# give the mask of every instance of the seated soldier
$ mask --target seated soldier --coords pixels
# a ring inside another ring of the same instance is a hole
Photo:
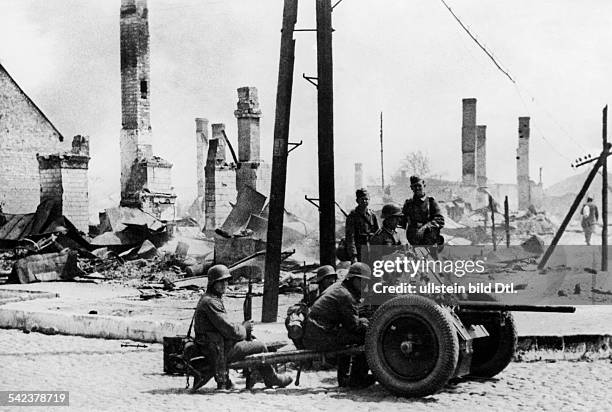
[[[333,266],[329,265],[324,265],[317,269],[317,274],[314,280],[314,282],[318,285],[318,289],[309,293],[309,306],[312,306],[316,299],[322,295],[324,291],[337,281],[337,275],[335,270]]]
[[[399,206],[392,204],[387,204],[382,207],[381,216],[383,220],[382,226],[372,237],[370,242],[371,246],[370,257],[371,261],[367,262],[372,266],[375,260],[381,260],[397,251],[401,245],[400,239],[396,229],[401,220],[403,215]],[[386,272],[382,279],[387,284],[393,284],[397,282],[397,276],[392,276]]]
[[[370,241],[371,246],[397,246],[401,245],[400,239],[396,229],[403,215],[400,208],[396,205],[392,204],[387,204],[382,207],[381,216],[383,220],[382,226],[372,237]]]
[[[441,250],[445,239],[440,235],[440,231],[444,226],[444,218],[437,203],[434,198],[425,194],[425,184],[424,180],[417,176],[411,176],[410,179],[411,188],[414,194],[412,198],[406,200],[402,210],[404,218],[400,225],[406,227],[406,236],[409,243],[414,246],[428,246],[434,257],[437,257],[437,252]]]
[[[371,270],[366,264],[358,262],[352,264],[344,281],[331,286],[318,298],[310,309],[305,325],[303,344],[306,349],[321,351],[330,351],[339,349],[352,344],[363,344],[368,323],[367,319],[358,317],[358,307],[361,297],[362,279],[369,281],[371,277]],[[374,378],[368,374],[368,367],[364,354],[353,357],[352,369],[350,366],[350,357],[343,357],[338,360],[338,382],[340,386],[365,387],[374,383]],[[345,376],[350,369],[350,377]]]
[[[194,319],[195,341],[211,359],[213,364],[214,374],[218,389],[231,388],[232,384],[227,373],[227,364],[244,359],[246,356],[263,352],[267,352],[267,347],[263,342],[255,340],[245,340],[253,328],[253,322],[233,323],[228,318],[222,298],[227,288],[231,275],[228,268],[223,265],[215,265],[208,270],[208,283],[206,293],[200,298],[195,311]],[[285,375],[278,375],[271,365],[262,365],[257,369],[263,378],[266,387],[284,387],[292,383],[292,378]],[[193,391],[204,385],[213,376],[209,375],[197,378],[194,382]]]

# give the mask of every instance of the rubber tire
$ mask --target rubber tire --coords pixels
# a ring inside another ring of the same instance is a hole
[[[388,390],[397,396],[414,397],[428,396],[442,389],[453,376],[458,362],[459,352],[458,338],[453,324],[445,310],[430,299],[416,295],[409,295],[394,298],[384,304],[374,313],[367,331],[365,341],[365,352],[369,367],[378,381]],[[379,346],[378,338],[383,333],[386,326],[392,319],[403,314],[414,314],[429,323],[434,331],[438,344],[438,358],[431,373],[424,379],[416,381],[411,381],[403,379],[389,368]]]
[[[491,336],[473,339],[473,353],[470,374],[471,377],[485,378],[490,378],[496,375],[505,369],[512,360],[517,345],[518,337],[514,320],[512,314],[508,313],[503,313],[502,315],[504,322],[503,326],[496,323],[486,324],[485,327]]]

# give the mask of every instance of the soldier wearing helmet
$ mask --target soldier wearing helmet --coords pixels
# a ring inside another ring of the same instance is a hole
[[[441,250],[444,240],[439,231],[444,227],[444,218],[438,205],[434,198],[425,194],[425,181],[418,176],[410,176],[410,186],[413,192],[413,197],[406,200],[402,209],[404,218],[400,225],[406,227],[406,236],[409,243],[414,246],[429,246],[431,251],[437,255],[437,251]]]
[[[246,321],[242,323],[230,322],[222,297],[226,291],[231,274],[225,265],[214,265],[207,271],[208,283],[206,292],[200,299],[195,310],[194,319],[195,341],[212,360],[215,378],[219,389],[232,387],[227,371],[227,363],[238,361],[249,355],[268,351],[264,342],[254,340],[246,341],[247,333],[253,329],[253,321]],[[284,387],[290,384],[292,380],[289,376],[278,375],[271,365],[263,365],[258,369],[267,387]],[[212,374],[199,376],[194,382],[193,390],[195,391],[213,377]]]
[[[369,195],[366,189],[361,188],[356,191],[356,197],[357,207],[348,214],[346,221],[345,231],[346,251],[348,256],[352,262],[361,261],[367,253],[371,237],[379,228],[377,217],[372,210],[368,208],[369,202]]]
[[[351,265],[344,281],[332,285],[318,298],[310,309],[305,325],[303,343],[305,348],[321,351],[328,351],[338,349],[350,344],[363,344],[368,323],[367,319],[358,317],[358,309],[361,296],[362,282],[368,282],[371,278],[371,270],[365,263],[357,262]],[[350,377],[346,377],[349,359],[339,359],[338,372],[339,386],[363,387],[374,383],[372,376],[368,374],[368,368],[364,356],[357,356],[353,361]]]
[[[394,204],[387,204],[383,206],[381,214],[383,221],[382,226],[371,238],[370,243],[373,247],[375,245],[388,246],[396,246],[401,245],[398,233],[395,231],[403,216],[400,207]]]

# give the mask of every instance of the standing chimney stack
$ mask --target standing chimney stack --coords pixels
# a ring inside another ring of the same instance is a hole
[[[363,164],[361,163],[355,163],[354,166],[354,181],[355,191],[363,187]]]
[[[516,158],[517,160],[517,174],[518,196],[518,204],[519,210],[526,210],[531,204],[531,196],[529,172],[529,148],[530,126],[530,117],[519,117],[518,138],[518,145]]]
[[[198,197],[203,197],[205,194],[205,169],[208,150],[208,120],[204,118],[195,118],[196,128],[196,146],[197,152],[196,154],[197,158],[196,162],[197,168],[197,189]]]
[[[476,104],[477,100],[474,98],[467,98],[462,100],[463,104],[462,138],[462,183],[466,185],[476,186],[476,141],[477,137],[476,116]]]
[[[476,151],[476,166],[477,184],[479,187],[483,187],[487,185],[486,166],[486,125],[478,125],[477,128]]]

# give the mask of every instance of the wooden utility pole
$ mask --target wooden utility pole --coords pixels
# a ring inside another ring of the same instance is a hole
[[[281,257],[282,238],[285,196],[290,115],[292,89],[293,81],[295,42],[293,34],[297,17],[298,0],[284,0],[283,21],[281,39],[279,69],[277,89],[271,185],[265,264],[265,271],[262,316],[262,322],[276,322],[278,313],[278,293]]]
[[[505,196],[504,203],[504,216],[505,224],[506,244],[507,248],[511,247],[510,246],[510,237],[509,216],[509,207],[508,196]],[[541,167],[540,170],[541,172]]]
[[[491,211],[491,230],[492,236],[493,250],[497,250],[496,243],[495,222],[495,218],[494,214],[495,212],[494,201],[491,195],[490,194],[488,198],[489,202],[489,207]]]
[[[602,143],[603,151],[606,155],[603,160],[602,171],[603,171],[602,182],[602,247],[601,254],[602,258],[601,263],[601,271],[607,271],[608,261],[608,184],[607,161],[608,144],[607,141],[607,114],[608,108],[606,104],[603,110],[602,121]]]
[[[335,265],[336,258],[335,253],[336,244],[335,225],[335,190],[333,128],[333,69],[332,46],[332,9],[331,0],[316,0],[317,59],[318,96],[317,100],[318,106],[318,160],[319,164],[320,234],[320,265]]]
[[[610,144],[608,143],[600,155],[576,197],[568,212],[556,233],[551,243],[545,252],[538,266],[540,270],[544,268],[548,260],[552,254],[561,237],[587,191],[604,161],[609,154]]]
[[[381,181],[383,197],[384,197],[385,186],[384,173],[384,160],[383,139],[383,113],[381,110],[380,115],[380,150],[381,172]]]

